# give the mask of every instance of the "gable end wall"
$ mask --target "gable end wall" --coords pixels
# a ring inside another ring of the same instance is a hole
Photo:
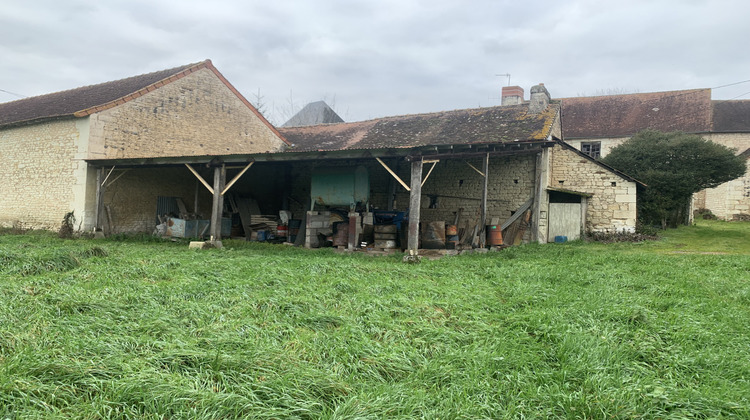
[[[553,149],[550,165],[551,169],[549,187],[557,188],[592,194],[588,201],[588,208],[585,230],[595,232],[634,232],[636,227],[636,182],[629,181],[568,149],[556,144]]]
[[[133,100],[91,116],[91,146],[90,159],[217,155],[239,153],[252,153],[273,152],[281,150],[283,141],[209,69],[202,69]]]

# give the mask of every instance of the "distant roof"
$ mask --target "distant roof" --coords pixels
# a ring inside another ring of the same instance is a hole
[[[493,107],[381,118],[369,121],[289,128],[280,128],[280,132],[294,146],[287,151],[324,151],[393,148],[406,148],[435,145],[496,143],[505,143],[517,141],[545,141],[551,134],[553,125],[559,110],[559,105],[554,103],[540,114],[528,114],[528,105]]]
[[[323,124],[340,123],[345,122],[333,109],[329,107],[327,103],[323,101],[316,101],[308,104],[304,107],[295,115],[282,125],[282,127],[292,127],[309,126]]]
[[[34,123],[52,119],[71,117],[84,117],[119,105],[139,97],[160,87],[177,80],[201,69],[209,69],[266,125],[278,135],[277,131],[224,77],[213,65],[210,59],[200,62],[114,81],[28,98],[0,104],[0,128],[4,127]],[[284,141],[283,137],[278,136]]]
[[[713,105],[713,132],[750,132],[750,100],[727,100],[725,101],[712,101]]]
[[[645,129],[653,129],[668,132],[674,131],[693,132],[710,132],[712,127],[711,112],[711,89],[696,89],[690,90],[589,97],[568,98],[562,99],[562,121],[563,135],[565,139],[580,138],[594,138],[630,136]]]

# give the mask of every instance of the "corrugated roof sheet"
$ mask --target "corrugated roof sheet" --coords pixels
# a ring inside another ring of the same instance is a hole
[[[630,136],[645,129],[654,129],[662,131],[707,132],[711,130],[711,89],[697,89],[692,90],[645,93],[591,97],[569,98],[562,99],[562,122],[564,138],[598,138]]]
[[[726,101],[713,101],[713,132],[750,132],[750,100],[730,100]]]
[[[546,111],[536,115],[528,113],[528,104],[515,106],[493,107],[391,117],[359,122],[278,129],[282,135],[294,145],[289,152],[306,151],[324,151],[416,147],[438,145],[489,143],[503,143],[517,141],[547,140],[559,108],[557,104],[550,105]]]
[[[82,87],[65,91],[38,96],[28,98],[0,104],[0,127],[60,117],[69,117],[81,112],[105,105],[126,97],[167,79],[180,74],[194,67],[210,64],[209,60],[201,62],[178,67],[100,84]]]

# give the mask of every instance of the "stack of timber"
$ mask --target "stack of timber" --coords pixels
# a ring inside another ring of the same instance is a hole
[[[276,235],[277,225],[278,227],[277,217],[273,215],[250,215],[250,221],[249,226],[250,230],[256,232],[260,230],[266,231],[272,233]]]
[[[397,246],[397,225],[374,225],[374,248],[379,249],[395,249]]]

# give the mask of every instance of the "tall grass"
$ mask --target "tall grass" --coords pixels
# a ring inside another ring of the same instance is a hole
[[[0,237],[0,415],[22,418],[540,418],[685,418],[750,417],[750,255],[669,254],[670,239],[654,244],[601,244],[529,245],[483,255],[465,255],[409,266],[396,257],[370,257],[230,241],[220,250],[191,251],[183,244],[121,240],[100,242],[61,240],[45,235]]]

